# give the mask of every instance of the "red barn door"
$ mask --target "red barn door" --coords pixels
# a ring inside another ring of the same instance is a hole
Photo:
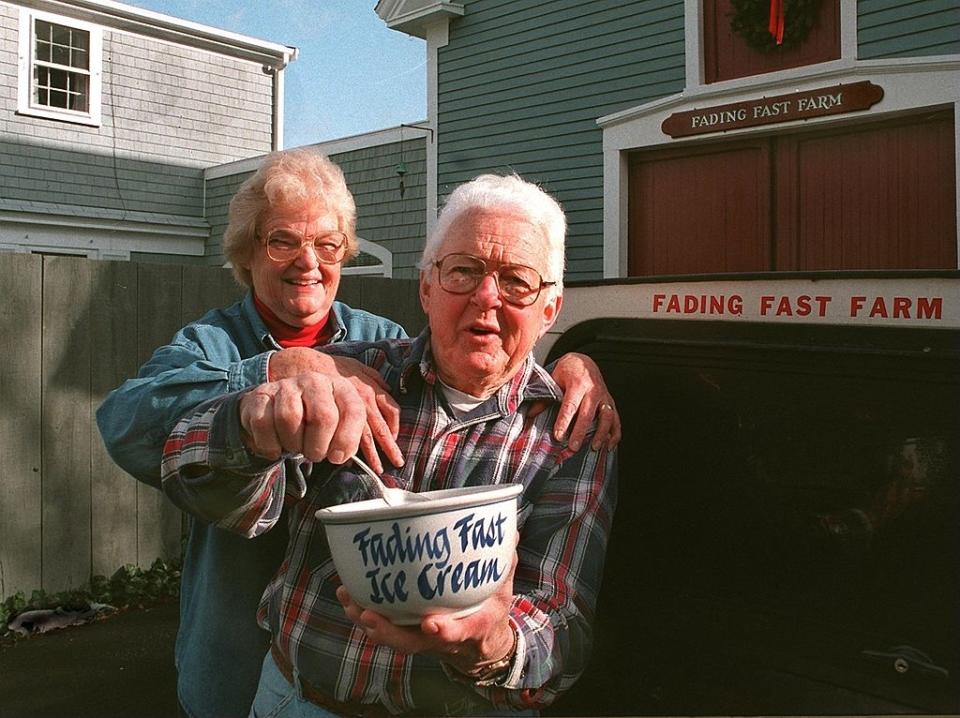
[[[957,240],[954,119],[950,111],[888,122],[862,124],[838,130],[798,133],[635,153],[629,162],[629,275],[634,276],[673,274],[766,271],[868,269],[957,269]]]

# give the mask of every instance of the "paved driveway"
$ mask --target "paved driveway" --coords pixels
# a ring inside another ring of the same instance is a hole
[[[177,718],[173,649],[178,619],[178,605],[174,602],[163,606],[125,612],[97,622],[63,629],[10,643],[0,644],[0,717],[5,718]]]

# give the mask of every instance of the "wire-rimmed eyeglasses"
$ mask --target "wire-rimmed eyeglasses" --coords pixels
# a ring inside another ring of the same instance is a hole
[[[553,286],[556,282],[544,280],[538,271],[528,266],[516,264],[501,264],[492,268],[487,260],[470,254],[451,253],[434,262],[438,270],[440,287],[451,294],[467,294],[475,291],[485,277],[493,273],[501,297],[508,303],[518,306],[529,306],[536,301],[544,287]]]
[[[286,262],[296,259],[306,246],[310,246],[313,250],[318,262],[326,264],[335,264],[340,262],[345,255],[347,247],[347,238],[345,234],[339,231],[325,231],[317,234],[312,237],[307,237],[288,229],[280,229],[270,232],[263,240],[267,255],[272,260],[276,262]]]

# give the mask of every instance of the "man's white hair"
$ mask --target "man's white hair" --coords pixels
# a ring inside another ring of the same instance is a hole
[[[519,214],[542,230],[546,241],[547,263],[547,275],[543,280],[557,283],[549,296],[561,293],[565,261],[565,245],[566,223],[565,216],[558,202],[537,185],[524,180],[516,174],[504,176],[492,174],[485,174],[457,187],[448,198],[426,243],[419,268],[428,274],[434,263],[438,258],[451,226],[463,215],[474,210],[502,210]]]

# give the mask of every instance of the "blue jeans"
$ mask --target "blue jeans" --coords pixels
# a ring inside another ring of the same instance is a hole
[[[336,715],[302,698],[297,687],[290,684],[279,670],[270,652],[267,652],[262,667],[258,688],[248,718],[337,718]]]
[[[260,680],[250,713],[248,718],[338,718],[336,715],[313,703],[306,700],[300,696],[298,688],[290,684],[279,670],[270,652],[268,652],[263,662]],[[495,710],[484,714],[488,716],[501,716],[534,717],[539,716],[539,712],[531,710],[525,711]]]

